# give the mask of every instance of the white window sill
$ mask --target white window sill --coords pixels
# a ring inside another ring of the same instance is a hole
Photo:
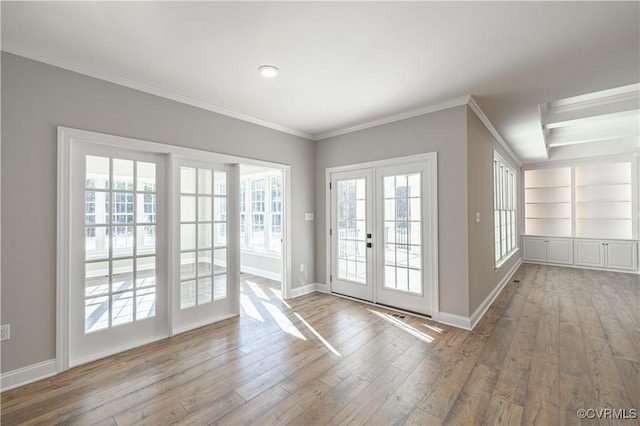
[[[519,253],[520,249],[521,248],[517,247],[514,249],[497,263],[496,263],[494,267],[494,271],[497,271],[515,255]]]
[[[241,254],[245,254],[264,257],[268,258],[279,259],[283,256],[280,253],[268,251],[261,251],[243,248],[242,250],[241,248]]]

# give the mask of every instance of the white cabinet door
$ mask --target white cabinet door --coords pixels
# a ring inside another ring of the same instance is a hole
[[[547,261],[551,263],[569,264],[573,264],[573,247],[572,240],[568,239],[547,239]]]
[[[606,241],[604,244],[606,255],[605,259],[606,259],[605,267],[614,269],[637,270],[637,243],[627,242]]]
[[[524,251],[523,255],[523,259],[532,261],[545,262],[547,261],[546,248],[546,238],[542,237],[523,237],[523,247]]]
[[[605,267],[604,256],[604,246],[602,240],[575,240],[575,247],[576,265],[594,267]]]

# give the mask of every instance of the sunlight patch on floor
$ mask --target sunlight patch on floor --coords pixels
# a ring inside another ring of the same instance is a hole
[[[251,281],[247,280],[245,280],[245,281],[253,292],[257,296],[261,299],[268,301],[270,300],[269,298],[257,284]]]
[[[270,287],[269,290],[285,305],[288,309],[292,309],[290,305],[282,298],[282,294],[280,290],[276,289]]]
[[[260,322],[264,322],[263,318],[258,311],[256,307],[252,302],[248,296],[244,294],[241,294],[240,297],[241,308],[242,308],[244,314]]]
[[[271,303],[263,301],[262,303],[269,313],[273,318],[281,329],[285,332],[295,337],[303,340],[307,340],[304,336],[286,316],[284,313]]]
[[[325,339],[301,316],[297,313],[294,312],[294,314],[309,330],[312,333],[328,348],[331,352],[339,357],[341,357],[340,353]]]
[[[391,323],[396,327],[421,340],[427,343],[432,343],[434,340],[434,338],[428,334],[423,332],[408,324],[388,314],[373,310],[369,309],[369,313],[370,312],[378,316],[386,321]]]

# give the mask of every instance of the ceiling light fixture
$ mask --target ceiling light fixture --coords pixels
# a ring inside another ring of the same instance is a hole
[[[264,65],[259,67],[259,69],[258,69],[262,76],[269,78],[273,78],[274,77],[278,74],[278,70],[279,69],[274,66],[270,65]]]

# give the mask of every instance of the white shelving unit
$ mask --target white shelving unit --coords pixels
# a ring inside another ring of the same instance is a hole
[[[535,235],[555,237],[570,237],[572,232],[571,213],[571,167],[531,170],[524,171],[525,205],[525,234],[530,235]]]
[[[576,227],[576,237],[592,238],[631,239],[633,234],[632,191],[632,170],[630,162],[620,163],[596,164],[575,167]]]

